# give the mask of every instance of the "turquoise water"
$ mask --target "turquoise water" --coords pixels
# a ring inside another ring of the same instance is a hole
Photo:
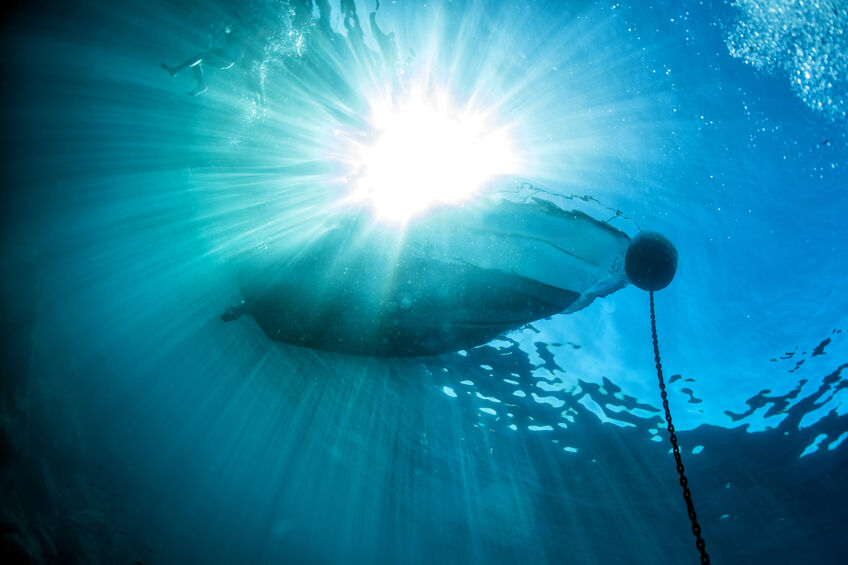
[[[659,336],[671,407],[707,548],[715,563],[837,563],[845,550],[846,420],[846,257],[846,10],[840,2],[470,2],[367,3],[203,2],[46,3],[11,9],[4,21],[3,309],[6,319],[2,405],[2,552],[26,563],[695,563],[698,559],[664,426],[651,346],[647,294],[630,285],[575,312],[535,321],[484,345],[438,356],[399,359],[350,356],[271,341],[249,315],[225,324],[219,316],[243,298],[235,265],[242,254],[270,244],[305,250],[339,214],[370,209],[368,201],[349,204],[361,177],[357,153],[379,137],[374,100],[399,106],[410,93],[474,114],[509,138],[515,162],[500,161],[496,185],[538,195],[567,210],[578,209],[633,237],[641,228],[660,231],[673,241],[681,257],[675,282],[656,295]],[[174,66],[196,53],[236,45],[238,64],[223,70],[204,65],[206,91],[196,96],[191,68],[170,76],[159,62]],[[504,272],[536,266],[523,254]],[[465,239],[454,242],[458,256],[472,248]],[[481,194],[459,202],[471,209]]]

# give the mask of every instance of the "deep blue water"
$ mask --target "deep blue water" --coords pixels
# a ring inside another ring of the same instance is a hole
[[[304,249],[352,185],[350,148],[370,143],[369,102],[387,93],[446,93],[457,106],[483,109],[492,123],[506,125],[521,161],[510,175],[542,188],[549,201],[585,212],[632,236],[641,229],[659,230],[673,241],[681,257],[675,281],[656,295],[659,337],[672,412],[704,537],[714,563],[839,563],[845,553],[848,330],[846,282],[848,11],[839,1],[637,2],[382,2],[375,17],[384,33],[393,32],[398,57],[388,60],[369,23],[372,3],[355,2],[364,44],[358,44],[337,3],[298,11],[288,2],[21,3],[3,16],[3,335],[1,552],[30,563],[697,563],[698,558],[664,426],[651,345],[647,294],[630,285],[573,313],[534,322],[482,346],[438,356],[402,359],[349,356],[270,341],[249,316],[225,325],[219,315],[242,298],[233,262],[247,250],[272,242]],[[162,68],[224,42],[227,27],[250,30],[251,63],[204,71],[208,89],[196,97],[190,68],[172,77]]]

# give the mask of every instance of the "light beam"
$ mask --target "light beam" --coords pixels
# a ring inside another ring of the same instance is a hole
[[[388,102],[372,105],[373,134],[368,142],[355,148],[354,166],[357,172],[351,200],[369,202],[378,218],[398,222],[403,222],[435,205],[461,203],[469,198],[494,176],[516,172],[518,160],[511,146],[508,129],[491,127],[480,113],[458,110],[449,103],[446,95],[428,97],[416,94],[397,106]]]

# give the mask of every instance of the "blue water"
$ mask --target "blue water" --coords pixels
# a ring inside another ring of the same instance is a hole
[[[304,245],[346,192],[350,144],[368,143],[367,107],[370,97],[417,87],[447,93],[456,104],[486,109],[489,120],[509,126],[522,161],[516,173],[568,210],[574,205],[632,236],[641,229],[659,230],[673,241],[681,259],[674,283],[656,295],[659,337],[672,411],[704,538],[714,563],[838,563],[848,548],[844,534],[848,423],[846,255],[848,10],[838,1],[638,2],[399,2],[381,2],[375,18],[396,40],[398,60],[384,65],[368,16],[376,5],[355,2],[365,44],[357,48],[335,2],[298,12],[287,2],[76,2],[12,7],[3,18],[3,268],[2,529],[3,558],[29,563],[696,563],[698,558],[664,425],[651,345],[647,294],[630,286],[573,313],[541,320],[480,347],[435,357],[381,360],[317,351],[270,341],[249,317],[225,325],[218,316],[242,297],[231,264],[240,253],[272,240]],[[249,20],[258,54],[253,65],[205,69],[206,92],[194,97],[191,69],[172,77],[163,69],[205,49]],[[331,58],[314,44],[319,32],[334,38],[340,54]],[[264,76],[264,102],[255,85]]]

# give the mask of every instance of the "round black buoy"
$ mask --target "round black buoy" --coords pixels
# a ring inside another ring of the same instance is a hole
[[[641,232],[632,239],[626,253],[625,262],[625,270],[628,277],[633,284],[644,291],[657,291],[666,287],[672,280],[675,274],[677,266],[677,251],[671,242],[661,234],[654,232]]]

